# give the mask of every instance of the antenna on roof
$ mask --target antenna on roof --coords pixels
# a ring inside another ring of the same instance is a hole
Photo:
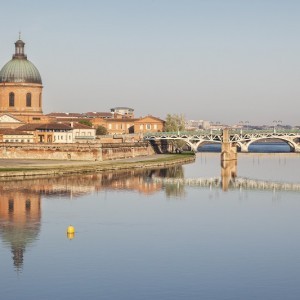
[[[19,31],[19,40],[21,40],[21,31]]]

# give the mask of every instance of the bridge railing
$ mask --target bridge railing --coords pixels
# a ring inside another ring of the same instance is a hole
[[[151,137],[174,136],[183,137],[181,136],[204,135],[220,135],[222,134],[222,130],[199,130],[195,131],[189,131],[167,132],[152,132],[144,133],[144,138]],[[239,135],[252,134],[289,134],[293,133],[300,134],[300,129],[268,129],[261,130],[249,129],[237,129],[233,128],[235,129],[229,129],[229,134],[235,134]]]

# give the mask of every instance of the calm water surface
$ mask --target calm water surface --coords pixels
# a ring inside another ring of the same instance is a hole
[[[218,153],[198,153],[196,163],[167,169],[117,173],[95,174],[69,177],[6,182],[0,184],[0,275],[1,299],[91,299],[279,299],[300,299],[300,192],[293,191],[268,190],[235,188],[229,185],[226,192],[220,187],[204,187],[158,182],[154,178],[211,178],[220,177],[222,173]],[[239,155],[237,168],[232,172],[239,178],[300,184],[300,154],[280,153],[266,154],[250,153]],[[75,237],[65,235],[68,224],[73,224],[76,230]]]

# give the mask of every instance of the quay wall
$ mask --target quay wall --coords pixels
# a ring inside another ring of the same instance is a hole
[[[65,160],[72,160],[101,161],[134,157],[150,155],[154,154],[154,151],[150,144],[146,142],[140,142],[138,143],[128,143],[94,144],[39,144],[8,143],[0,143],[0,159],[42,159]]]

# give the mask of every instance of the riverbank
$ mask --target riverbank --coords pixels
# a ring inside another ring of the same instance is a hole
[[[147,156],[115,160],[103,161],[81,161],[59,160],[36,160],[0,159],[0,180],[10,177],[17,177],[38,176],[53,175],[76,174],[82,174],[92,172],[97,172],[113,170],[162,167],[180,164],[189,163],[195,161],[195,155],[188,153],[186,154],[158,154]]]

